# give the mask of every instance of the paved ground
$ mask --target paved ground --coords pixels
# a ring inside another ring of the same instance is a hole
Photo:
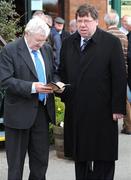
[[[131,135],[127,135],[121,134],[119,136],[119,160],[116,164],[115,180],[131,180]],[[50,158],[49,165],[47,173],[47,180],[75,180],[74,171],[74,165],[72,161],[68,160],[60,159],[56,157],[55,150],[51,148],[50,153]],[[7,180],[7,167],[5,154],[5,150],[1,148],[0,151],[0,180]],[[28,171],[29,173],[28,166],[28,156],[26,159],[24,172],[24,176],[23,180],[27,180],[28,178]],[[119,125],[119,130],[121,130],[122,122],[120,122]]]

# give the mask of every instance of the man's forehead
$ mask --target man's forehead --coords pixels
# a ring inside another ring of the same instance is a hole
[[[90,12],[88,15],[82,16],[77,16],[77,19],[91,19],[92,17],[90,14]]]
[[[32,35],[32,39],[33,38],[37,40],[45,39],[46,38],[43,34],[37,33],[33,33]]]

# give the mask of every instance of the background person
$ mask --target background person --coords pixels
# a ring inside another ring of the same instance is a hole
[[[29,159],[29,170],[30,168],[29,180],[44,180],[47,178],[45,176],[48,164],[49,146],[48,130],[49,122],[55,122],[54,99],[52,88],[45,85],[47,83],[53,80],[53,67],[52,63],[53,55],[52,51],[49,45],[45,41],[49,34],[50,30],[46,23],[42,20],[37,17],[31,19],[27,24],[25,28],[25,32],[24,37],[20,38],[15,41],[10,43],[1,50],[0,57],[0,79],[1,85],[6,91],[5,99],[4,104],[4,121],[5,127],[6,149],[7,158],[8,166],[8,180],[22,180],[23,169],[26,152],[28,151]],[[37,68],[37,67],[39,67],[39,72]]]
[[[104,20],[106,24],[107,28],[107,32],[108,32],[114,35],[119,38],[121,42],[124,55],[125,63],[127,67],[127,54],[128,42],[127,37],[124,33],[120,31],[118,27],[119,21],[119,17],[118,13],[114,10],[112,9],[111,11],[104,16]]]
[[[77,28],[76,23],[76,19],[72,19],[69,23],[70,34],[72,34],[76,32]]]
[[[130,85],[130,67],[131,51],[131,16],[126,16],[125,23],[126,23],[126,27],[128,34],[126,34],[128,39],[128,46],[127,57],[128,73],[128,85]],[[127,95],[128,101],[127,106],[128,110],[127,111],[127,115],[125,115],[131,119],[131,111],[130,113],[131,109],[131,90],[127,85]],[[126,120],[126,122],[124,119],[123,128],[121,132],[125,134],[131,134],[131,125],[130,121]]]
[[[127,55],[128,69],[128,78],[129,92],[128,90],[130,103],[129,105],[131,109],[131,16],[128,16],[127,21],[128,35],[127,33],[128,41],[128,51]],[[131,114],[129,114],[130,115],[131,117]]]
[[[60,17],[56,17],[54,20],[54,25],[51,29],[50,38],[50,43],[53,48],[54,56],[54,65],[57,71],[60,61],[60,52],[61,46],[63,41],[70,36],[70,33],[69,32],[64,30],[65,19],[64,21],[64,19]]]
[[[128,34],[127,23],[127,21],[128,15],[124,15],[121,19],[121,24],[120,31],[124,33],[126,36]]]
[[[37,10],[39,11],[35,11],[32,16],[32,18],[38,17],[42,19],[48,24],[47,22],[48,22],[47,16],[45,15],[43,11]]]
[[[123,32],[119,30],[117,26],[118,26],[119,22],[119,16],[115,10],[111,10],[110,12],[105,15],[104,20],[107,26],[107,32],[108,32],[116,36],[120,39],[122,45],[124,56],[125,62],[127,67],[127,54],[128,42],[127,37]],[[126,108],[126,112],[127,110],[126,116],[124,116],[123,121],[123,129],[121,131],[122,133],[127,134],[131,134],[131,110],[130,103],[127,97]],[[129,91],[127,88],[127,96]],[[127,26],[127,21],[126,22],[126,28]],[[127,16],[126,19],[127,20]]]
[[[78,32],[75,33],[63,42],[60,58],[59,75],[64,83],[70,83],[72,87],[69,87],[60,95],[65,104],[64,140],[65,156],[74,158],[75,164],[75,168],[76,180],[109,180],[113,180],[115,168],[115,162],[118,158],[118,119],[122,118],[126,110],[126,71],[124,59],[121,44],[119,39],[113,35],[106,32],[98,28],[98,13],[94,6],[88,5],[81,5],[76,12],[76,19]]]
[[[53,24],[53,20],[51,16],[46,14],[45,16],[46,16],[47,23],[50,28],[52,28]]]

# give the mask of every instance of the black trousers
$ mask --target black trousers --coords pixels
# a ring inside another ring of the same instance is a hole
[[[88,162],[84,161],[86,162],[75,162],[75,168],[76,180],[112,180],[114,179],[115,163],[114,161],[95,161],[92,163],[93,162]]]
[[[8,180],[22,180],[24,163],[25,159],[26,152],[28,151],[29,161],[29,170],[30,168],[29,180],[45,180],[46,178],[45,176],[48,164],[49,148],[48,127],[49,127],[47,111],[42,105],[39,105],[37,116],[35,122],[31,128],[29,129],[15,129],[7,127],[5,127],[6,135],[6,150],[8,166]]]

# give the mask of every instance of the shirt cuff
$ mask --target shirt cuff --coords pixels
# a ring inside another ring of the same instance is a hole
[[[32,86],[31,93],[36,93],[35,85],[32,83]]]

